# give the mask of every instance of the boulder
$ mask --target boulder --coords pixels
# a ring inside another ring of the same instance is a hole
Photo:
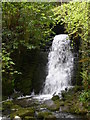
[[[58,111],[60,106],[59,103],[59,101],[55,101],[55,102],[52,100],[46,100],[44,103],[48,109],[49,110],[54,111]]]

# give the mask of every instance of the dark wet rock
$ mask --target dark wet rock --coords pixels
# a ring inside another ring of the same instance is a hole
[[[16,99],[15,104],[22,106],[20,107],[29,107],[36,106],[40,103],[39,102],[32,99],[19,99],[21,100],[17,100]]]

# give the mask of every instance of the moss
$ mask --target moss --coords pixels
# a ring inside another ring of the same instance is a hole
[[[44,104],[41,104],[40,107],[41,108],[45,108],[48,107]]]
[[[53,102],[56,104],[46,108],[48,108],[48,110],[54,111],[58,111],[60,107],[60,102],[61,101],[57,100]]]
[[[56,120],[56,117],[54,115],[50,115],[48,116],[47,116],[43,119],[48,120]]]
[[[62,99],[60,101],[60,110],[64,112],[66,112],[82,115],[86,115],[88,112],[90,108],[88,107],[90,106],[88,102],[87,103],[85,102],[86,103],[81,103],[79,100],[80,92],[81,94],[82,87],[79,88],[79,86],[75,86],[75,87],[66,92],[65,91],[62,93],[63,95]]]
[[[17,111],[11,114],[10,117],[11,119],[15,117],[16,116],[21,116],[19,117],[24,118],[26,116],[34,116],[34,110],[31,108],[22,108]]]
[[[28,120],[36,120],[34,117],[30,116],[25,116],[25,118],[23,119]]]
[[[50,112],[39,112],[37,117],[42,119],[45,118],[49,117],[49,116],[53,114]]]
[[[52,97],[53,102],[54,101],[59,100],[59,96],[57,95],[56,95]]]
[[[61,100],[60,100],[59,104],[61,105],[59,106],[64,106],[65,102]]]
[[[0,107],[0,111],[4,110],[2,109],[4,108]]]
[[[7,101],[2,104],[3,109],[11,108],[13,106],[13,102],[11,101]]]
[[[22,108],[18,105],[12,105],[11,108],[12,109],[18,110]]]
[[[81,103],[77,100],[73,99],[73,101],[66,100],[64,103],[64,106],[61,106],[62,111],[64,112],[68,112],[76,114],[83,115],[87,113],[87,109],[84,107],[82,103]]]

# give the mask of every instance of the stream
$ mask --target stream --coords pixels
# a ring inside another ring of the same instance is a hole
[[[12,109],[8,108],[7,109],[3,111],[3,117],[0,117],[0,120],[11,120],[10,115],[14,114],[12,113],[18,110],[17,109],[19,108],[19,106],[24,110],[23,112],[29,108],[32,108],[33,107],[35,111],[34,112],[33,120],[42,120],[46,120],[48,117],[48,120],[50,119],[53,120],[58,120],[56,119],[63,120],[87,120],[85,116],[72,114],[70,113],[64,112],[63,113],[62,108],[61,106],[58,110],[57,107],[54,103],[52,99],[47,99],[47,97],[46,96],[42,96],[41,99],[40,99],[38,95],[36,96],[37,95],[33,96],[35,95],[31,96],[26,96],[20,97],[15,100],[6,100],[9,101],[13,101],[15,107],[16,104],[18,106],[15,108],[14,109],[12,105]],[[21,119],[23,117],[19,116],[22,117],[19,119],[12,119],[15,120],[29,120],[29,119]],[[47,118],[46,115],[44,116],[43,114],[50,114],[52,115],[50,116],[47,115]],[[18,116],[20,115],[18,111],[18,114],[14,115],[17,116]],[[41,116],[40,117],[41,112],[42,114]],[[44,100],[42,99],[43,97],[44,99]],[[30,119],[30,120],[31,120],[33,119]],[[27,117],[27,114],[26,115]]]

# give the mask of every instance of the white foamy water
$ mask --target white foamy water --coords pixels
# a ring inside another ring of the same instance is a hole
[[[48,74],[45,81],[45,84],[42,94],[49,94],[51,95],[60,93],[63,89],[64,91],[66,87],[67,88],[71,86],[71,73],[73,69],[73,56],[71,51],[70,42],[68,35],[64,34],[60,34],[62,35],[56,35],[54,38],[50,52],[48,56]]]

